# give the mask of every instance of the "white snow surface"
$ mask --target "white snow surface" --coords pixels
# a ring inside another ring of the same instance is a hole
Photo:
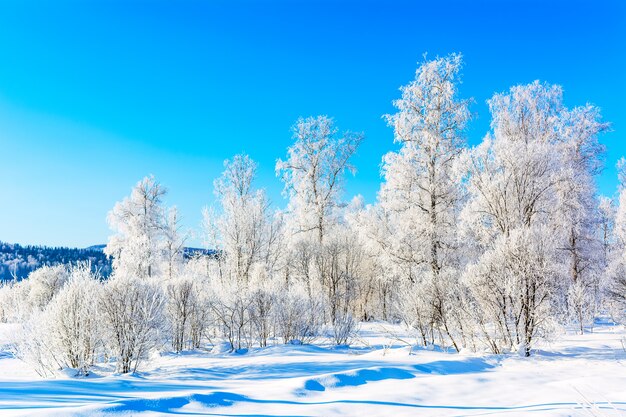
[[[98,367],[92,377],[74,378],[71,372],[66,372],[53,379],[42,379],[26,364],[12,355],[9,342],[17,326],[0,323],[0,416],[89,416],[93,415],[148,416],[495,416],[626,416],[626,352],[623,345],[626,332],[622,326],[601,325],[586,335],[564,334],[551,343],[543,343],[529,359],[514,354],[500,355],[447,352],[410,347],[398,339],[410,340],[401,327],[380,323],[361,324],[358,340],[350,347],[337,348],[301,345],[279,345],[235,354],[198,351],[181,354],[162,353],[135,375],[114,375],[107,366]]]

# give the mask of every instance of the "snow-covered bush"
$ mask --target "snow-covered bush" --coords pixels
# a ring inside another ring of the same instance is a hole
[[[60,290],[69,277],[69,270],[67,266],[63,265],[55,266],[43,266],[31,272],[27,278],[20,281],[15,281],[3,283],[0,288],[0,321],[15,321],[20,322],[27,321],[32,314],[37,311],[43,311],[51,300]]]
[[[270,279],[266,278],[262,284],[258,284],[251,290],[250,295],[251,302],[250,306],[251,326],[253,337],[261,347],[267,347],[269,339],[273,336],[274,329],[276,302],[276,285],[272,285]]]
[[[12,318],[13,294],[12,282],[0,282],[0,323],[6,323]]]
[[[252,300],[247,289],[235,283],[223,283],[218,287],[215,285],[209,302],[213,316],[220,333],[230,345],[232,350],[237,350],[249,347],[252,343],[252,336],[250,332],[250,326],[251,322],[250,309],[252,304]]]
[[[530,229],[517,229],[512,231],[509,236],[501,236],[496,242],[493,249],[485,253],[476,264],[469,268],[466,282],[479,309],[481,316],[486,317],[492,328],[485,327],[483,335],[485,343],[496,353],[518,349],[523,349],[525,355],[529,356],[537,335],[541,334],[543,328],[550,325],[554,312],[554,295],[561,277],[559,266],[553,262],[556,249],[552,236],[546,228],[539,227]]]
[[[165,298],[160,286],[152,280],[118,275],[114,275],[104,286],[100,305],[100,309],[105,330],[105,344],[116,361],[116,370],[121,373],[136,372],[142,362],[151,351],[162,344],[164,321],[164,312]]]
[[[336,345],[344,345],[348,344],[350,340],[354,335],[357,329],[358,323],[350,313],[342,313],[336,316],[332,324],[333,340]]]
[[[28,302],[33,309],[43,310],[53,298],[60,290],[69,277],[70,272],[66,266],[61,265],[55,266],[44,266],[34,271],[28,276],[27,280],[29,288],[28,297]]]
[[[38,374],[43,377],[50,377],[54,376],[56,371],[62,369],[63,364],[57,360],[59,356],[52,338],[49,332],[51,321],[48,315],[42,311],[35,311],[26,322],[23,323],[21,331],[16,334],[14,344],[16,357],[31,365]]]
[[[606,291],[608,312],[615,322],[626,325],[626,265],[620,261],[616,260],[609,271],[611,275],[612,280]]]
[[[208,280],[196,277],[194,284],[195,294],[194,303],[189,320],[189,338],[192,349],[200,348],[203,340],[207,335],[208,331],[214,326],[214,320],[211,313],[210,300],[210,293],[207,287],[210,285]]]
[[[396,305],[398,309],[396,313],[407,326],[417,332],[417,337],[423,346],[434,344],[435,333],[432,318],[431,306],[427,299],[422,292],[422,286],[415,283],[404,283],[401,288]]]
[[[78,375],[87,375],[96,358],[97,352],[101,344],[102,333],[99,318],[99,311],[101,288],[99,277],[93,274],[88,264],[80,264],[69,268],[69,277],[59,292],[52,299],[43,311],[36,310],[26,323],[16,345],[18,355],[26,361],[34,365],[37,372],[43,375],[52,374],[55,370],[68,367],[76,370]]]
[[[45,311],[49,325],[48,331],[54,341],[55,351],[60,357],[59,361],[76,370],[82,375],[88,375],[90,367],[94,364],[98,350],[101,344],[101,330],[99,309],[101,292],[102,287],[99,278],[92,273],[89,265],[83,264],[71,268],[70,277],[62,289],[54,298]]]
[[[172,347],[175,352],[181,352],[187,343],[191,338],[190,329],[192,317],[196,309],[200,308],[197,302],[197,289],[192,278],[185,277],[172,278],[167,282],[166,291],[166,313],[169,325],[169,329]]]
[[[306,290],[301,284],[294,283],[278,292],[276,302],[276,328],[277,336],[286,344],[295,341],[306,344],[311,343],[320,336],[322,327],[324,323],[324,304],[320,301],[322,297],[309,297]]]

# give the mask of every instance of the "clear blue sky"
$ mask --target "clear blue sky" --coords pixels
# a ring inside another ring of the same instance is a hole
[[[392,133],[380,116],[393,110],[390,102],[399,96],[398,88],[413,78],[416,65],[426,51],[432,57],[460,51],[465,59],[463,95],[474,97],[477,117],[468,133],[470,145],[478,142],[488,130],[489,118],[485,100],[512,85],[538,79],[563,85],[568,107],[592,102],[602,108],[604,119],[613,123],[613,132],[601,137],[607,146],[606,169],[597,182],[602,193],[613,194],[616,186],[615,161],[626,152],[626,2],[469,1],[465,2],[413,1],[296,1],[251,2],[227,1],[49,1],[5,0],[0,2],[0,240],[28,244],[83,246],[105,242],[110,233],[105,221],[107,212],[143,175],[152,174],[170,190],[166,203],[180,207],[186,227],[198,228],[202,206],[213,203],[212,180],[221,173],[223,159],[244,151],[260,163],[260,182],[277,206],[284,206],[280,182],[274,177],[274,164],[291,142],[290,127],[298,116],[325,114],[334,117],[339,128],[365,132],[366,138],[355,160],[359,173],[347,183],[347,195],[361,194],[372,203],[380,182],[379,167],[382,154],[394,148]]]

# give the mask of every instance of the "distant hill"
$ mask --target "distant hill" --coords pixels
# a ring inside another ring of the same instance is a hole
[[[184,250],[184,257],[189,258],[195,255],[199,254],[208,255],[212,255],[216,253],[214,250],[210,250],[199,248],[190,247],[186,247],[182,250]],[[92,245],[84,249],[87,250],[94,251],[98,251],[102,252],[105,248],[107,244],[100,244],[96,245]]]
[[[84,249],[89,250],[93,250],[102,251],[105,249],[106,245],[107,244],[100,244],[96,245],[93,245],[86,248]]]
[[[103,252],[102,249],[93,249],[96,247],[84,248],[53,247],[12,244],[0,242],[0,280],[9,280],[14,278],[21,279],[26,277],[32,271],[44,265],[70,264],[83,261],[90,261],[94,269],[100,270],[101,274],[105,276],[109,276],[111,272],[111,262]],[[106,245],[96,245],[103,247]]]
[[[30,272],[44,265],[72,264],[83,261],[90,261],[94,269],[98,269],[103,276],[108,277],[112,270],[111,260],[103,253],[106,244],[93,245],[86,248],[53,247],[12,244],[0,242],[0,280],[22,279],[28,276]],[[189,247],[184,247],[184,258],[189,258],[195,255],[202,254],[212,255],[216,251]]]

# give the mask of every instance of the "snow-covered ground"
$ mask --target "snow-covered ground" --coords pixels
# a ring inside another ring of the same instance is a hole
[[[244,354],[219,354],[196,352],[179,355],[163,354],[151,361],[138,376],[111,375],[103,369],[95,376],[79,379],[64,375],[54,379],[41,379],[24,363],[12,356],[7,345],[10,335],[17,330],[14,325],[0,324],[0,416],[116,415],[307,416],[495,416],[626,416],[626,354],[622,342],[626,334],[623,327],[604,325],[583,336],[568,334],[551,343],[542,345],[533,357],[458,354],[420,349],[412,349],[390,335],[401,331],[399,327],[374,323],[361,325],[359,342],[354,347],[337,349],[314,346],[276,346],[263,349],[253,349]]]

